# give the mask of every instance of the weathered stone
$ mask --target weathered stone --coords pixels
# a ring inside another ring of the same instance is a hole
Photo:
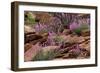
[[[35,34],[31,34],[29,35],[25,35],[25,43],[28,43],[35,40],[41,39],[44,38],[40,35]]]
[[[79,35],[77,43],[81,43],[81,42],[85,41],[84,37],[80,36]]]
[[[39,42],[40,43],[44,43],[47,39],[47,37],[43,37],[43,38],[31,41],[29,42],[34,45],[35,44]]]
[[[31,61],[36,55],[37,54],[38,54],[41,49],[42,48],[38,45],[40,44],[35,44],[37,45],[34,45],[28,50],[24,53],[24,61],[26,62],[27,61]]]
[[[46,46],[48,47],[44,47],[41,49],[45,52],[52,50],[55,50],[53,51],[59,50],[60,47],[58,46]]]
[[[83,38],[86,40],[90,40],[90,36],[87,36]]]
[[[35,32],[35,31],[31,26],[25,25],[24,26],[24,32],[26,33]]]
[[[55,58],[61,58],[65,55],[63,54],[58,54],[60,55],[56,55]]]
[[[69,58],[69,54],[68,53],[66,54],[61,58],[65,59]]]
[[[63,34],[66,35],[70,34],[72,32],[68,29],[64,29]]]
[[[32,44],[28,43],[27,42],[24,46],[24,52],[25,52],[31,48],[32,46]]]
[[[50,34],[46,33],[40,34],[44,37],[46,37]]]
[[[81,33],[82,36],[90,36],[90,30],[88,29],[84,29],[86,30],[82,30]]]
[[[75,35],[77,36],[67,36],[66,39],[67,37],[66,42],[73,44],[71,43],[79,43],[84,41],[85,39],[83,37],[79,36]]]
[[[79,45],[81,49],[87,49],[85,50],[90,51],[90,41],[87,41]]]
[[[90,56],[90,51],[84,50],[85,51],[81,51],[81,54],[77,57],[80,58],[89,58]]]

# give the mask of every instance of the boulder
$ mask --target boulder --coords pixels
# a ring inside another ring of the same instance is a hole
[[[39,43],[40,43],[40,44],[45,42],[47,39],[47,37],[45,37],[35,40],[30,41],[30,43],[34,45],[34,44]]]
[[[32,47],[24,53],[24,61],[27,62],[25,61],[30,61],[38,54],[41,49],[41,48],[38,43],[36,45],[32,45]]]
[[[90,51],[90,41],[89,40],[79,45],[81,49],[86,49],[84,50]]]
[[[83,30],[81,32],[81,36],[90,36],[90,30],[88,29]]]
[[[31,34],[29,35],[25,35],[25,43],[28,43],[35,40],[41,39],[44,38],[40,35],[36,34]]]
[[[75,35],[73,36],[70,35],[66,36],[66,42],[72,44],[83,42],[85,40],[84,37],[79,36]]]
[[[28,43],[27,42],[24,46],[24,52],[25,52],[31,48],[32,46],[32,44]]]
[[[24,25],[24,32],[26,33],[35,32],[35,30],[31,27],[33,26]]]

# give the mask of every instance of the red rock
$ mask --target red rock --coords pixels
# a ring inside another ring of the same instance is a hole
[[[31,49],[30,49],[24,53],[24,61],[30,61],[34,58],[37,53],[39,53],[39,52],[41,48],[39,45],[40,44],[35,44],[37,45],[33,45]]]
[[[32,44],[26,43],[24,46],[24,51],[25,49],[24,53],[25,52],[31,48],[32,46]]]

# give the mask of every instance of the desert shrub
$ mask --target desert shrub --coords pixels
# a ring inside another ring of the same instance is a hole
[[[32,25],[36,23],[35,20],[35,16],[30,12],[29,12],[25,14],[25,24]]]
[[[55,56],[59,54],[60,53],[56,51],[51,49],[49,50],[41,49],[41,50],[33,59],[33,61],[37,61],[41,60],[39,61],[47,60],[51,60],[55,58]],[[46,49],[48,49],[47,47]]]

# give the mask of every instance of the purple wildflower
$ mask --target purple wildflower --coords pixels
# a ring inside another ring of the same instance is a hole
[[[69,25],[70,30],[72,30],[76,29],[80,27],[80,24],[76,23],[77,22],[74,22],[70,23],[70,27]]]

